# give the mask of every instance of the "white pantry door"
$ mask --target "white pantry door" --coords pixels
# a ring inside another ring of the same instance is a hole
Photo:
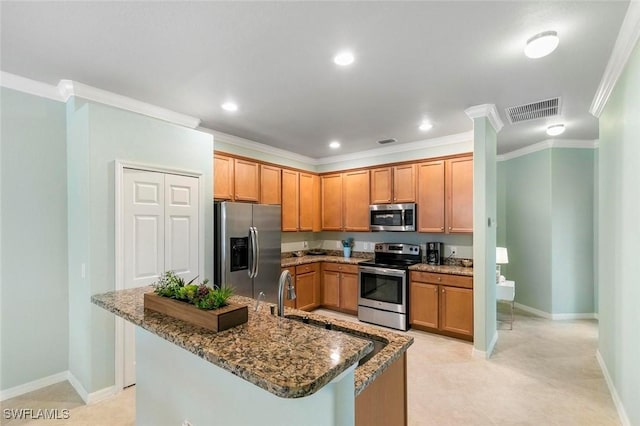
[[[131,169],[123,169],[123,204],[123,285],[125,289],[145,286],[156,282],[164,271],[171,270],[188,281],[197,276],[199,268],[199,215],[198,182],[197,178]],[[124,332],[124,387],[135,384],[135,326],[125,321]]]

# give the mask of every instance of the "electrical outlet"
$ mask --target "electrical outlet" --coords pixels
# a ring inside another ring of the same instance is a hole
[[[307,241],[303,241],[303,249],[308,249],[309,245],[308,247],[308,243]]]
[[[341,241],[336,241],[336,248],[341,249],[339,248],[343,248],[342,247]]]
[[[450,255],[452,256],[456,256],[457,254],[457,247],[455,246],[450,246]]]

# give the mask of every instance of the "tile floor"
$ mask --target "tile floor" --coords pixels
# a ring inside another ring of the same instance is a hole
[[[505,330],[505,324],[499,325],[499,339],[493,357],[488,361],[472,357],[470,343],[413,330],[407,332],[416,339],[408,354],[409,425],[620,425],[614,405],[595,357],[597,345],[597,323],[591,320],[551,321],[517,311],[513,331]],[[86,407],[66,381],[4,402],[1,408],[70,408],[70,420],[7,421],[3,416],[1,424],[14,426],[77,425],[108,426],[135,425],[135,388],[130,388],[114,397]],[[321,311],[326,315],[350,318],[330,311]]]

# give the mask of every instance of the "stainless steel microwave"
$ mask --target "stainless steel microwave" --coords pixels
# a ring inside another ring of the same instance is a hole
[[[370,205],[370,231],[415,231],[417,218],[415,203],[405,203],[401,204],[380,204]]]

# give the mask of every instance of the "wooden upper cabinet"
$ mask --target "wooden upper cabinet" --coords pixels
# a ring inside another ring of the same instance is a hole
[[[282,231],[298,231],[299,225],[299,172],[282,168],[282,199],[281,201]]]
[[[425,232],[438,233],[445,232],[445,160],[429,162],[418,164],[418,195],[417,199],[418,207],[418,232]]]
[[[316,175],[312,175],[312,189],[313,193],[312,208],[312,232],[318,232],[322,230],[322,214],[321,191],[321,183],[320,176]]]
[[[371,177],[370,204],[409,203],[416,202],[416,191],[417,169],[416,164],[407,164],[396,166],[371,169]]]
[[[384,168],[379,168],[371,169],[370,174],[370,186],[371,184],[370,193],[370,200],[371,204],[387,204],[392,203],[392,167],[386,167]]]
[[[281,168],[264,164],[260,164],[260,203],[266,204],[281,205]]]
[[[213,186],[214,199],[219,200],[233,200],[234,190],[234,159],[223,155],[214,154],[213,165],[214,169],[213,170],[214,175]]]
[[[370,183],[369,170],[358,170],[360,171],[347,172],[343,173],[343,229],[347,231],[369,231],[369,187]]]
[[[447,160],[445,173],[446,183],[446,222],[447,232],[454,233],[471,233],[473,230],[473,157],[461,157]]]
[[[416,164],[407,164],[393,167],[393,203],[412,203],[416,201],[416,188],[417,168]]]
[[[336,174],[326,175],[321,177],[322,223],[322,230],[342,230],[343,193],[342,192],[342,174]]]
[[[259,202],[259,198],[260,192],[259,188],[260,184],[259,177],[259,164],[255,162],[241,159],[235,159],[234,168],[234,189],[235,187],[234,198],[237,201],[242,201]]]
[[[299,175],[299,231],[313,231],[314,197],[314,181],[313,176],[314,175],[300,172]]]

